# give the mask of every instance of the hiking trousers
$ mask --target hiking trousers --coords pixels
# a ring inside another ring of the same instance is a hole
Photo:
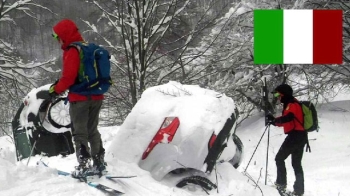
[[[94,156],[103,150],[101,136],[97,128],[99,121],[99,115],[102,104],[102,100],[88,100],[86,101],[79,101],[70,103],[70,114],[72,126],[72,134],[74,139],[75,145],[78,160],[79,162],[79,150],[81,145],[85,145],[87,152],[89,152],[91,156]]]
[[[302,160],[304,148],[306,144],[307,140],[307,133],[299,131],[290,132],[281,146],[275,158],[277,169],[277,176],[276,183],[280,185],[287,185],[287,174],[285,164],[285,158],[286,160],[290,154],[291,156],[291,160],[295,175],[295,181],[293,187],[295,193],[300,194],[304,194],[304,175],[302,165]]]

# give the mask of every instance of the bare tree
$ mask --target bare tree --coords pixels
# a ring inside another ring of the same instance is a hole
[[[224,93],[234,99],[240,111],[241,120],[245,119],[257,108],[262,108],[262,104],[261,89],[263,78],[267,78],[270,83],[286,80],[286,67],[281,65],[276,67],[275,65],[253,65],[253,10],[258,7],[262,9],[261,4],[255,4],[251,2],[246,3],[234,3],[228,12],[222,17],[216,20],[215,27],[212,28],[210,33],[203,37],[200,44],[190,50],[186,55],[191,56],[199,56],[192,60],[189,66],[185,67],[187,76],[184,81],[186,83],[192,83]],[[273,6],[279,6],[276,2],[275,4],[265,4],[266,8]]]
[[[206,4],[192,18],[188,17],[196,7],[196,3],[189,0],[150,0],[120,1],[114,0],[112,1],[92,1],[101,11],[101,16],[98,20],[102,23],[99,27],[87,21],[85,21],[88,26],[103,39],[114,55],[112,59],[114,65],[113,70],[116,83],[114,88],[110,93],[108,102],[114,106],[112,110],[116,110],[119,114],[119,119],[123,119],[137,102],[143,92],[147,87],[166,82],[170,80],[176,80],[189,83],[187,78],[194,75],[194,71],[192,75],[185,70],[192,65],[192,62],[204,53],[203,51],[191,56],[189,54],[200,41],[202,36],[210,31],[218,22],[217,19],[223,12],[213,13],[213,7],[220,5],[222,6],[217,10],[223,10],[231,4],[220,1],[211,0],[204,3]],[[213,45],[207,45],[206,48],[210,48]]]
[[[333,1],[327,0],[319,1],[309,0],[305,2],[305,8],[314,9],[336,9],[343,10],[343,65],[328,65],[306,66],[302,66],[298,73],[303,74],[307,82],[307,84],[302,87],[301,90],[306,89],[316,98],[320,96],[327,98],[326,94],[341,88],[338,88],[339,85],[345,87],[350,88],[350,23],[350,15],[349,11],[350,7],[350,2],[346,1]]]
[[[348,83],[349,79],[349,64],[347,59],[349,55],[349,31],[344,33],[344,65],[319,65],[315,66],[307,65],[254,65],[252,52],[253,44],[253,20],[252,11],[257,8],[262,9],[269,9],[272,7],[278,9],[298,9],[307,7],[307,2],[303,0],[295,1],[279,1],[275,1],[254,3],[254,1],[238,4],[232,10],[237,9],[237,12],[229,11],[220,21],[216,27],[222,25],[226,26],[220,30],[213,28],[214,32],[203,38],[204,45],[212,45],[209,50],[204,52],[191,67],[195,71],[192,77],[187,77],[186,82],[194,81],[206,87],[225,93],[234,99],[240,110],[242,120],[246,118],[257,109],[263,109],[263,105],[261,89],[263,83],[263,79],[266,78],[268,83],[268,89],[270,92],[278,85],[282,83],[289,83],[295,90],[296,97],[303,95],[312,100],[317,101],[321,98],[324,99],[328,97],[330,92],[334,91],[337,85]],[[338,9],[344,9],[344,14],[345,32],[349,25],[347,3],[332,3],[338,5]],[[270,95],[271,106],[271,110],[274,111],[276,100]],[[191,51],[190,55],[195,55],[202,47],[198,47],[199,49]],[[196,64],[206,65],[208,66],[204,69]],[[213,38],[217,40],[212,43]]]
[[[108,124],[120,124],[137,102],[143,92],[147,87],[164,83],[173,80],[188,84],[195,84],[224,93],[234,99],[240,110],[242,120],[247,118],[253,112],[263,108],[261,93],[262,82],[265,77],[268,82],[269,92],[277,85],[283,83],[291,84],[295,90],[296,95],[307,95],[311,98],[317,99],[324,96],[340,84],[349,85],[350,70],[349,65],[350,52],[349,25],[349,3],[335,2],[328,0],[321,1],[307,0],[284,0],[262,1],[248,0],[241,2],[233,0],[136,0],[130,1],[122,0],[81,1],[89,11],[80,16],[88,28],[85,32],[85,25],[81,30],[85,33],[84,37],[92,38],[107,47],[112,55],[112,73],[115,84],[108,95],[104,106],[106,112],[104,118]],[[344,62],[343,66],[331,65],[253,65],[253,9],[280,9],[321,8],[344,9]],[[10,99],[20,100],[22,94],[38,84],[38,78],[46,78],[49,74],[41,75],[42,70],[51,71],[47,66],[52,60],[42,63],[25,64],[10,39],[0,37],[0,83],[1,99],[8,103]],[[0,15],[1,31],[10,26],[21,26],[11,17],[11,13],[26,15],[36,18],[30,6],[44,7],[33,1],[26,0],[16,1],[7,1],[1,0]],[[73,13],[72,18],[77,17],[75,8],[64,12],[68,17]],[[295,80],[296,77],[301,78],[303,82]],[[8,106],[14,110],[15,106]]]
[[[52,71],[47,65],[51,64],[54,60],[49,60],[45,62],[37,63],[23,63],[23,61],[15,47],[4,39],[0,37],[0,99],[3,104],[1,104],[1,110],[5,112],[0,116],[2,124],[1,125],[0,136],[3,131],[9,130],[10,126],[10,122],[16,109],[17,103],[29,89],[34,88],[42,70],[47,71]],[[1,29],[6,28],[12,25],[16,25],[16,23],[11,16],[12,13],[21,12],[30,17],[35,19],[35,14],[30,11],[30,6],[35,6],[44,8],[30,0],[10,1],[0,0],[0,19]]]

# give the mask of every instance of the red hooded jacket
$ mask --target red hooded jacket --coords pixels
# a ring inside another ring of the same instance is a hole
[[[283,110],[282,115],[282,116],[276,118],[275,121],[275,125],[281,127],[282,125],[284,129],[284,133],[287,134],[291,132],[292,131],[304,131],[303,123],[304,119],[303,118],[303,114],[302,109],[300,105],[297,101],[292,102],[287,104],[286,108]]]
[[[75,83],[78,75],[78,71],[80,66],[80,57],[79,53],[77,49],[73,47],[67,47],[74,42],[83,41],[81,34],[80,34],[76,25],[72,20],[64,19],[54,26],[53,30],[63,42],[61,47],[63,51],[63,64],[62,73],[61,77],[57,83],[54,88],[56,93],[60,94],[66,90]],[[74,93],[69,92],[68,97],[69,101],[71,102],[88,100],[90,98],[87,96],[81,95]],[[104,95],[92,95],[91,98],[93,100],[100,100],[104,99]]]

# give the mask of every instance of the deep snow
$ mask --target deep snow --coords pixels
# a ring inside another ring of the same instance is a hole
[[[338,101],[327,104],[318,109],[320,125],[320,131],[309,134],[312,153],[304,153],[303,164],[305,176],[305,196],[345,196],[350,195],[350,134],[349,130],[350,124],[350,100]],[[36,162],[40,159],[53,168],[57,168],[70,172],[76,164],[75,154],[64,158],[60,156],[47,158],[38,156],[32,157],[27,167],[27,158],[17,163],[15,157],[14,146],[9,137],[0,137],[0,196],[36,196],[41,195],[62,196],[67,195],[71,196],[106,195],[97,190],[68,177],[58,176],[54,169],[36,166]],[[237,130],[237,134],[241,139],[244,145],[244,158],[240,167],[236,171],[229,163],[217,164],[218,190],[210,191],[210,195],[231,196],[258,196],[262,195],[269,196],[279,195],[271,186],[276,176],[274,157],[285,137],[281,128],[271,127],[270,132],[270,137],[268,173],[268,186],[264,186],[267,142],[267,133],[263,138],[261,143],[246,172],[255,180],[259,180],[259,185],[262,189],[262,193],[243,173],[252,154],[265,129],[262,115],[252,117],[244,122]],[[152,196],[163,195],[175,196],[184,195],[207,195],[197,187],[190,186],[185,189],[179,189],[172,186],[175,180],[167,177],[161,182],[154,180],[148,172],[140,169],[136,163],[128,163],[108,155],[107,160],[109,173],[119,175],[137,175],[137,178],[125,179],[116,184],[105,180],[100,180],[109,185],[120,189],[126,192],[126,196],[148,195]],[[108,151],[115,136],[118,132],[119,127],[100,128],[105,147]],[[286,162],[288,177],[288,188],[291,189],[294,180],[294,176],[289,157]],[[209,177],[215,180],[215,171]],[[132,148],[132,143],[127,147]]]

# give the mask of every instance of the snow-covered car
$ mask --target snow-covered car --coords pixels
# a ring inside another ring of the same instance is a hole
[[[65,155],[74,153],[71,130],[70,128],[69,103],[66,103],[66,95],[62,95],[53,101],[48,92],[51,83],[31,90],[24,98],[22,103],[17,112],[12,122],[13,131],[16,149],[17,159],[20,160],[28,157],[31,155],[41,154],[49,156],[55,156],[59,154]]]
[[[207,184],[209,189],[214,187],[205,176],[212,171],[217,162],[230,162],[236,169],[240,164],[243,145],[239,138],[234,134],[236,127],[236,121],[238,113],[233,100],[223,94],[194,85],[183,85],[177,82],[170,82],[166,84],[149,88],[142,94],[141,98],[134,107],[120,128],[116,137],[109,150],[109,154],[127,162],[136,162],[141,168],[150,172],[154,179],[161,180],[168,174],[181,174],[182,178],[177,182],[177,186],[181,187],[190,182]],[[190,170],[191,176],[182,175]]]

